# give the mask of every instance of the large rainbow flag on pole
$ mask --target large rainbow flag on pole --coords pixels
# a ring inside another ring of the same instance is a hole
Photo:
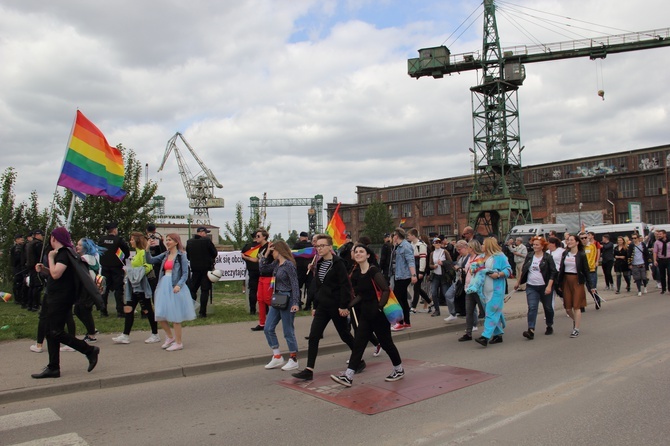
[[[65,156],[61,174],[58,180],[57,184],[71,190],[75,193],[102,196],[113,202],[118,202],[124,199],[126,195],[126,191],[122,189],[125,173],[122,154],[117,148],[110,146],[102,132],[77,109],[76,119]]]
[[[339,214],[340,203],[339,202],[326,228],[326,233],[332,237],[333,241],[333,247],[336,249],[346,243],[346,234],[345,236],[346,227]]]

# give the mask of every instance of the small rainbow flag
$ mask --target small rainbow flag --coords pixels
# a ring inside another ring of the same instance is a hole
[[[119,202],[124,199],[127,193],[122,189],[125,173],[122,154],[117,148],[110,146],[102,132],[79,111],[77,111],[76,118],[57,185],[65,187],[78,194],[85,194],[104,197],[113,202]]]
[[[256,258],[258,257],[259,250],[261,245],[259,244],[242,253],[243,254],[249,257]]]
[[[304,248],[292,250],[292,255],[293,253],[294,258],[306,258],[310,259],[314,257],[315,255],[315,249],[312,247],[308,247]]]
[[[119,248],[117,248],[116,255],[122,263],[125,261],[125,255],[121,249]]]
[[[275,289],[275,276],[272,276],[270,284],[270,289]]]
[[[399,226],[401,227],[406,223],[406,219],[404,218],[400,220]]]
[[[346,243],[346,234],[345,236],[346,227],[339,214],[340,203],[339,202],[326,228],[326,233],[332,237],[333,243],[333,248],[336,249]]]
[[[2,292],[0,292],[0,299],[2,299],[6,303],[10,301],[12,296],[10,293]]]

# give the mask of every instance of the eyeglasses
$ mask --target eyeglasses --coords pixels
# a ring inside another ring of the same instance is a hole
[[[330,246],[331,245],[323,244],[319,244],[315,245],[316,246],[314,247],[318,249],[322,248],[326,248]]]
[[[634,240],[638,238],[639,237],[634,236],[630,238]]]
[[[259,234],[258,234],[253,237],[255,238],[260,238],[263,236]]]
[[[587,237],[580,237],[581,240],[587,240]]]

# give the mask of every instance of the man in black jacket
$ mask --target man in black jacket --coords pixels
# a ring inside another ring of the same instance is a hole
[[[316,237],[315,247],[321,258],[317,263],[314,272],[316,295],[312,312],[313,318],[310,330],[308,348],[308,361],[305,369],[292,375],[297,378],[307,380],[313,380],[313,371],[318,353],[319,342],[328,323],[332,320],[335,327],[341,339],[353,350],[354,339],[348,328],[347,319],[349,315],[349,307],[352,297],[352,292],[345,261],[339,257],[333,254],[331,236],[325,234],[321,234]],[[357,373],[365,369],[365,362],[361,361]]]
[[[390,233],[384,233],[384,243],[381,248],[380,259],[380,265],[383,274],[387,282],[390,283],[391,269],[392,258],[393,250],[393,246],[391,242],[391,237]]]
[[[298,278],[299,289],[302,291],[306,284],[308,269],[312,259],[307,257],[296,257],[296,266]],[[299,238],[297,242],[293,245],[292,250],[298,250],[312,247],[312,243],[308,239],[308,233],[303,231],[299,234]]]
[[[213,270],[218,252],[211,239],[207,234],[211,232],[205,227],[199,227],[196,232],[195,236],[187,241],[186,250],[188,260],[189,260],[191,272],[191,282],[190,289],[193,301],[197,301],[197,291],[201,288],[201,294],[199,316],[203,318],[207,316],[207,304],[212,288],[212,284],[207,275],[207,272]]]
[[[100,262],[102,270],[100,274],[106,278],[107,287],[103,296],[103,306],[100,310],[103,317],[108,317],[108,295],[112,290],[114,294],[117,318],[125,318],[123,310],[124,302],[123,298],[124,276],[124,272],[125,260],[130,256],[130,250],[128,245],[124,239],[118,235],[118,223],[114,221],[106,224],[105,227],[107,234],[99,239],[98,246],[105,248],[105,252],[101,255]]]
[[[10,251],[11,261],[13,276],[13,290],[14,300],[16,304],[22,304],[23,297],[22,290],[26,274],[26,269],[22,260],[24,257],[24,239],[22,234],[17,234],[14,239],[15,241]]]
[[[41,258],[43,247],[43,233],[40,229],[33,231],[33,240],[27,244],[26,249],[27,260],[26,261],[27,271],[29,275],[29,284],[27,306],[27,310],[35,312],[39,310],[41,299],[41,294],[43,287],[43,281],[39,274],[35,269],[35,265],[42,262]]]

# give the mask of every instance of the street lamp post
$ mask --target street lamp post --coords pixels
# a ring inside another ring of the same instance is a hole
[[[581,212],[583,204],[581,201],[578,206],[579,212],[578,211],[579,225],[579,230],[581,233],[582,229],[582,225]]]

